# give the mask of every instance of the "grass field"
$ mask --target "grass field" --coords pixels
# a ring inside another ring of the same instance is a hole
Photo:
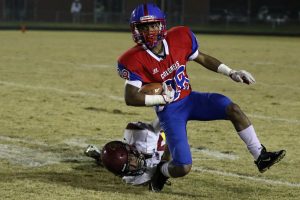
[[[188,127],[188,135],[194,159],[192,172],[184,178],[172,179],[172,186],[166,186],[161,193],[149,193],[146,187],[134,187],[123,184],[119,178],[96,166],[91,159],[84,157],[83,148],[90,143],[100,146],[113,139],[122,139],[123,129],[129,121],[151,121],[156,116],[152,108],[139,108],[126,106],[123,99],[124,81],[118,77],[115,67],[117,57],[133,44],[130,33],[96,32],[46,32],[30,31],[23,33],[16,31],[0,31],[0,37],[0,169],[0,199],[98,199],[109,200],[168,199],[172,200],[183,199],[281,199],[300,199],[300,81],[300,38],[216,35],[197,35],[201,50],[218,58],[234,68],[248,70],[256,77],[257,84],[248,86],[236,83],[223,76],[204,69],[191,62],[188,67],[191,82],[194,90],[224,93],[241,106],[253,123],[262,143],[270,150],[287,149],[287,155],[280,163],[264,174],[260,174],[255,167],[251,156],[230,123],[222,121],[208,122],[189,122]]]

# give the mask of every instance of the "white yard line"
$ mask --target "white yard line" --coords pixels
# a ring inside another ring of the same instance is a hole
[[[120,101],[124,101],[124,98],[119,96],[105,94],[101,94],[101,95],[93,93],[81,91],[70,91],[57,88],[50,87],[38,86],[25,85],[17,83],[4,81],[0,81],[0,87],[2,83],[4,86],[10,86],[14,87],[30,89],[35,90],[46,90],[60,93],[72,95],[86,96],[95,97],[103,97],[104,95],[109,98],[113,100]],[[300,124],[300,120],[296,119],[280,118],[275,117],[271,116],[267,116],[252,114],[248,114],[249,117],[260,119],[271,121],[279,121],[294,124]]]
[[[14,138],[6,136],[0,136],[0,141],[4,141],[17,143],[19,142],[21,143],[32,144],[40,146],[47,146],[49,145],[44,142],[35,140],[31,138],[30,139],[18,138]]]
[[[260,61],[256,61],[258,62],[249,63],[255,66],[260,65],[274,65],[277,63],[270,62]],[[245,62],[245,64],[246,64],[246,63]]]
[[[192,171],[204,173],[206,173],[223,176],[236,178],[250,180],[256,182],[258,182],[273,185],[281,185],[291,187],[300,187],[300,183],[291,183],[293,182],[274,180],[268,179],[256,177],[244,175],[234,174],[236,173],[227,172],[216,170],[207,169],[199,167],[192,167]]]
[[[270,84],[259,82],[260,83],[256,83],[256,84],[268,87],[277,88],[281,88],[286,89],[295,90],[299,92],[300,88],[299,86],[291,85],[275,84],[277,85],[271,84]]]
[[[60,163],[61,159],[61,158],[60,154],[56,154],[51,152],[43,152],[39,151],[41,150],[24,147],[12,144],[8,145],[9,144],[0,144],[0,157],[1,159],[5,159],[12,163],[21,165],[27,167],[38,167],[52,164],[56,164]]]
[[[115,66],[116,65],[104,64],[90,64],[82,63],[78,63],[63,61],[47,60],[42,60],[42,61],[51,63],[55,64],[64,65],[71,65],[84,68],[97,68],[101,69],[102,68],[114,68]]]
[[[47,59],[43,59],[45,60],[36,60],[39,62],[45,62],[50,63],[56,65],[69,65],[77,67],[86,68],[100,68],[98,69],[107,68],[114,68],[115,66],[116,65],[106,64],[94,64],[78,63],[65,61],[53,60]],[[4,59],[17,60],[24,60],[28,58],[26,57],[11,57],[5,56]]]
[[[239,157],[236,155],[223,153],[215,150],[191,148],[191,151],[196,153],[200,153],[211,157],[214,159],[225,160],[237,160]],[[83,138],[72,138],[64,140],[64,143],[70,146],[78,147],[83,148],[88,146],[87,139]],[[114,140],[119,140],[121,141],[122,139],[115,138],[117,139],[109,138],[101,138],[101,139],[106,141],[106,142]],[[106,144],[102,144],[100,145],[95,145],[99,148],[104,146]],[[200,158],[196,158],[194,159],[198,159]],[[1,137],[0,139],[1,141]],[[205,157],[204,159],[206,159]]]
[[[99,145],[97,143],[97,145],[93,143],[87,143],[87,140],[89,139],[89,140],[93,140],[94,139],[90,137],[87,139],[87,138],[70,138],[63,141],[63,143],[68,145],[70,146],[84,148],[88,146],[90,144],[95,145],[99,148],[103,147],[106,143],[110,141],[117,140],[122,141],[122,138],[104,138],[106,137],[96,138],[96,140],[106,141],[104,143]]]
[[[101,68],[99,69],[106,68],[114,68],[115,66],[114,65],[100,64],[80,64],[79,66],[83,67],[84,68]]]
[[[220,159],[223,160],[221,159],[233,160],[237,160],[239,157],[237,155],[222,153],[223,152],[207,149],[203,149],[191,148],[191,151],[194,152],[198,152],[208,156],[213,157],[216,159]]]
[[[1,84],[8,86],[16,87],[20,88],[24,88],[34,90],[44,90],[56,92],[64,94],[74,95],[85,96],[96,97],[101,98],[105,95],[105,96],[110,98],[111,99],[118,101],[122,101],[125,99],[123,98],[118,96],[110,95],[101,94],[101,95],[98,94],[81,91],[69,91],[57,88],[50,87],[38,86],[25,85],[12,82],[0,81],[0,85]]]
[[[14,144],[0,144],[0,158],[8,160],[9,162],[27,167],[39,167],[54,164],[58,164],[65,161],[70,160],[88,161],[90,158],[80,155],[73,157],[66,157],[62,153],[46,152],[39,150],[39,148],[34,149],[32,148],[24,147]],[[274,180],[245,175],[241,175],[234,173],[202,168],[203,167],[193,167],[192,171],[196,172],[212,174],[216,175],[249,180],[265,184],[276,185],[281,185],[291,187],[300,187],[300,183],[294,183],[286,181]],[[192,151],[197,152],[203,153],[209,155],[218,159],[227,159],[234,160],[238,158],[234,155],[230,155],[219,152],[218,151],[205,149],[206,150],[192,149]],[[31,144],[35,144],[39,145],[48,146],[43,142],[34,140],[15,138],[11,138],[7,136],[1,136],[0,141],[21,142]],[[71,138],[64,141],[64,143],[70,146],[74,147],[78,147],[82,148],[87,146],[86,139],[84,138]]]
[[[288,89],[293,90],[299,92],[300,90],[300,86],[294,85],[285,85],[281,83],[273,84],[271,83],[267,84],[269,83],[264,83],[260,81],[258,82],[256,82],[255,85],[259,85],[261,86],[274,88],[277,87],[275,88]],[[232,81],[227,79],[229,78],[223,77],[225,78],[211,77],[202,77],[202,79],[204,79],[208,81],[219,82],[225,82]],[[190,75],[191,78],[195,78],[197,77],[193,77],[193,74]],[[235,83],[238,84],[243,84],[241,83]]]
[[[289,123],[300,124],[300,120],[294,119],[279,118],[267,116],[252,114],[248,114],[249,117],[260,119],[271,121],[279,121]]]

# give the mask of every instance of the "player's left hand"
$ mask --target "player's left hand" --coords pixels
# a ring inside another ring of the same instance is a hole
[[[254,84],[255,82],[255,80],[253,76],[248,72],[244,70],[238,70],[240,71],[232,70],[229,75],[233,81],[249,84]]]

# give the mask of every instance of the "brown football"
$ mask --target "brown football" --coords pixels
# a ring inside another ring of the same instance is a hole
[[[139,92],[144,94],[151,95],[158,95],[162,94],[163,88],[162,89],[162,84],[160,83],[148,83],[150,84],[143,85],[139,90]]]

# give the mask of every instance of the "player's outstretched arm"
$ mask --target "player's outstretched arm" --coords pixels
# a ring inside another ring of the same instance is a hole
[[[213,57],[203,53],[199,51],[199,52],[198,56],[193,60],[196,62],[208,69],[212,71],[217,72],[218,70],[218,66],[222,64],[222,62],[217,59]]]
[[[248,72],[244,70],[234,70],[227,66],[217,59],[213,57],[200,52],[199,52],[198,56],[193,60],[206,68],[213,71],[223,74],[230,77],[233,81],[249,84],[254,84],[255,82],[255,80],[253,76]]]

